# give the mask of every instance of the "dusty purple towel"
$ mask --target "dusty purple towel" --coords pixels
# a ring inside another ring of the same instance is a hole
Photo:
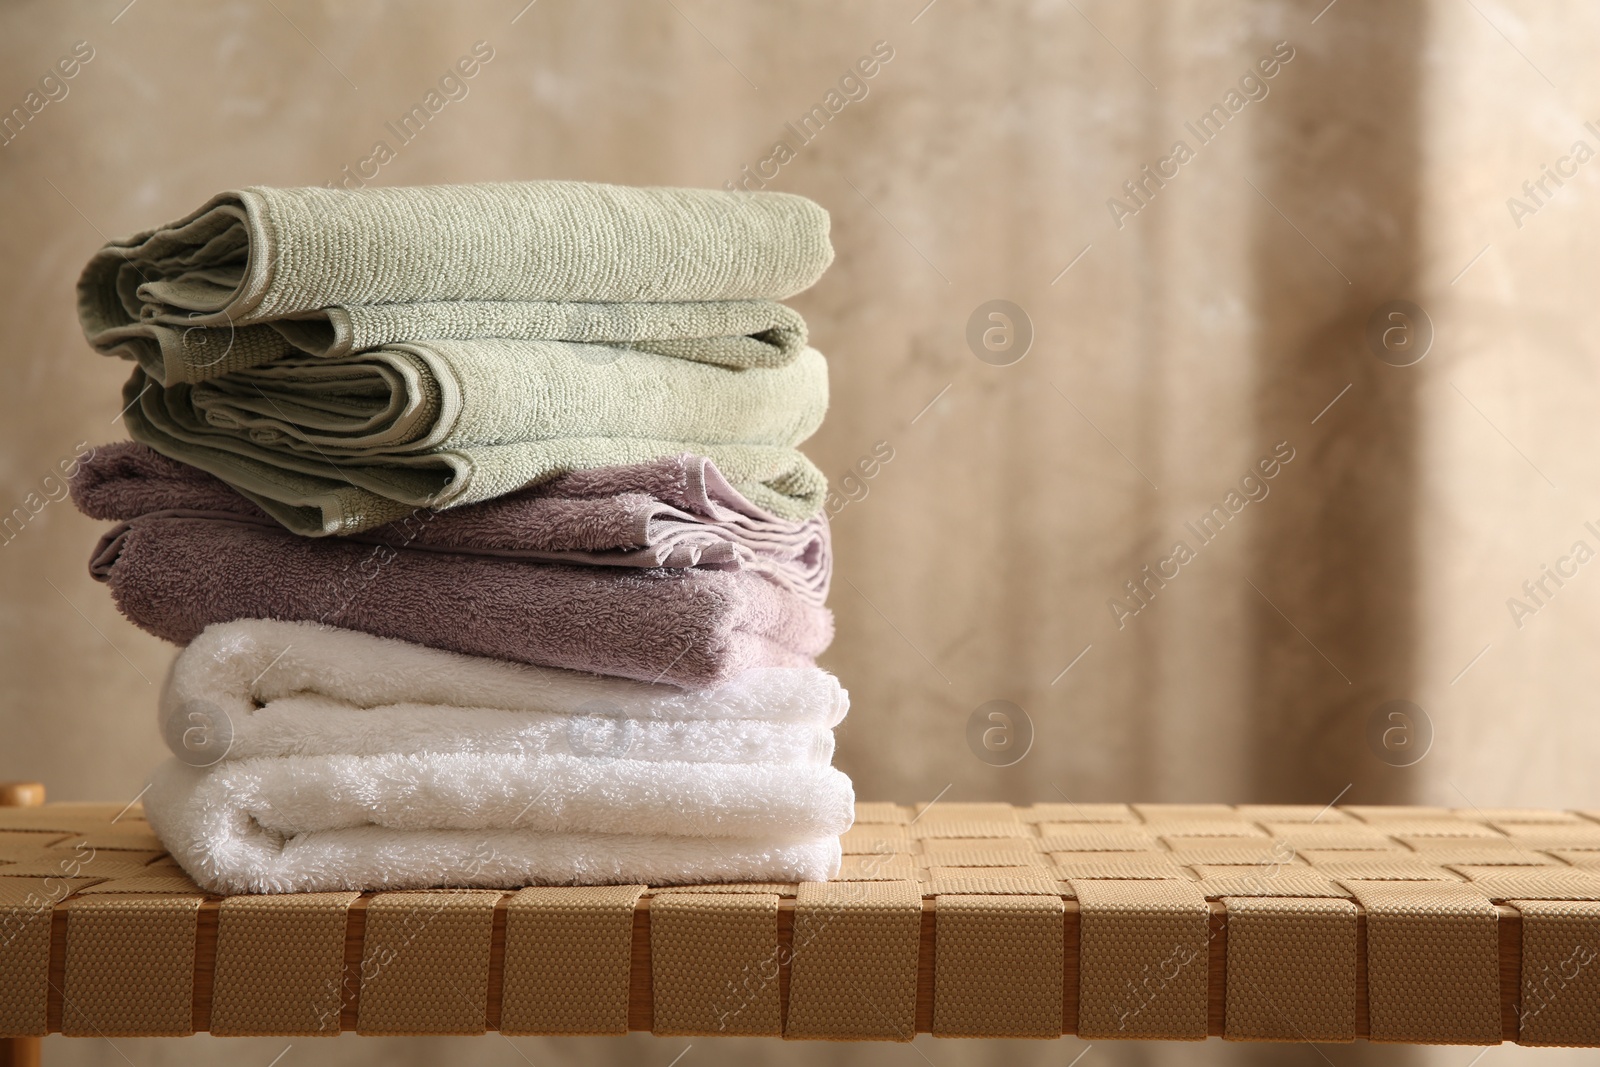
[[[107,583],[120,610],[140,627],[175,643],[188,643],[209,624],[248,618],[314,621],[467,654],[701,688],[719,684],[751,666],[806,666],[832,640],[832,614],[750,571],[607,568],[408,550],[333,538],[309,539],[250,518],[218,512],[190,513],[167,511],[124,522],[101,539],[90,572]]]
[[[831,567],[828,524],[823,514],[802,522],[780,520],[752,504],[732,487],[709,459],[682,453],[644,464],[573,472],[526,490],[477,504],[417,516],[349,538],[366,543],[488,557],[642,568],[696,568],[752,571],[820,607],[826,598]],[[104,446],[80,465],[70,487],[75,505],[90,517],[114,521],[129,521],[163,513],[195,516],[217,512],[278,527],[264,511],[216,477],[133,441]]]

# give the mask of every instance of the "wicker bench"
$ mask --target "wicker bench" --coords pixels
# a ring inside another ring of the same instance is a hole
[[[839,880],[827,884],[548,888],[214,898],[197,889],[165,855],[135,806],[65,804],[0,808],[0,1029],[14,1063],[37,1057],[37,1035],[333,1034],[618,1033],[775,1035],[791,1038],[908,1040],[920,1031],[943,1036],[1346,1041],[1600,1045],[1600,813],[1412,808],[1101,804],[964,804],[945,801],[921,807],[860,803]],[[43,795],[12,787],[13,802]]]

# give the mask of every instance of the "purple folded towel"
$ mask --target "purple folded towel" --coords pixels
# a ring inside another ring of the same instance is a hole
[[[719,684],[751,666],[808,666],[832,639],[832,615],[752,572],[605,568],[404,550],[335,538],[309,539],[254,521],[215,513],[188,516],[169,512],[122,523],[103,539],[90,569],[107,584],[121,612],[141,627],[174,643],[186,644],[212,623],[254,618],[319,622],[467,654],[701,688]]]
[[[647,463],[574,472],[508,496],[438,512],[419,511],[412,518],[347,538],[365,543],[489,557],[639,568],[694,568],[753,571],[820,608],[827,595],[831,564],[828,524],[823,514],[801,522],[778,519],[745,499],[707,458],[682,453]],[[80,465],[70,487],[75,504],[90,517],[114,521],[130,521],[160,514],[197,516],[214,513],[278,526],[267,514],[220,479],[133,441],[102,447]]]
[[[250,618],[314,621],[467,654],[701,688],[720,684],[748,667],[805,666],[830,643],[834,622],[815,591],[799,593],[753,567],[659,569],[638,563],[609,567],[509,558],[525,549],[458,551],[456,541],[479,545],[498,536],[515,545],[524,533],[506,515],[454,521],[467,507],[445,512],[419,511],[410,519],[356,538],[303,538],[284,529],[214,478],[192,475],[156,455],[109,447],[83,466],[73,486],[74,501],[90,516],[124,520],[103,537],[91,562],[91,574],[107,583],[120,610],[138,626],[182,645],[213,623]],[[525,498],[541,537],[563,527],[531,502],[583,503],[583,486],[605,497],[605,470],[570,476],[568,496]],[[569,522],[567,531],[586,530],[583,552],[644,551],[651,546],[617,546],[625,526]],[[684,472],[715,473],[689,458],[668,461],[656,474],[665,479],[674,463]],[[816,567],[826,588],[826,540]],[[692,503],[693,492],[683,491],[673,500]],[[597,513],[615,519],[626,508]]]

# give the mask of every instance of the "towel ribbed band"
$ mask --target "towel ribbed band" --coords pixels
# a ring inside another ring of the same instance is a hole
[[[1080,989],[1078,1034],[1085,1038],[1153,1038],[1201,1040],[1207,1032],[1208,910],[1205,899],[1192,882],[1175,880],[1110,880],[1074,879],[1080,910]]]
[[[1463,884],[1444,882],[1350,882],[1346,883],[1366,912],[1370,1036],[1371,1040],[1457,1044],[1498,1044],[1501,1040],[1497,911],[1482,893]]]
[[[39,1036],[48,1033],[48,977],[50,958],[52,913],[54,904],[68,895],[72,890],[56,879],[0,878],[0,975],[6,976],[0,983],[0,1037]]]
[[[347,912],[357,892],[232,897],[219,905],[210,1033],[229,1036],[338,1034],[340,1027]]]
[[[505,962],[500,1031],[510,1034],[619,1034],[627,1032],[630,965],[635,906],[646,889],[645,885],[598,887],[540,887],[523,889],[512,897],[506,907]]]
[[[193,1033],[192,1012],[196,935],[201,896],[140,896],[114,895],[74,898],[68,902],[61,1033],[82,1036],[179,1036]]]
[[[1356,908],[1350,901],[1334,898],[1225,897],[1228,920],[1225,1038],[1237,1040],[1310,1041],[1351,1041],[1357,1036],[1356,964],[1358,955]]]
[[[491,890],[454,890],[450,891],[381,893],[367,904],[357,1031],[367,1034],[472,1034],[485,1032],[488,976],[495,907],[504,894]]]
[[[1600,901],[1517,900],[1512,903],[1522,915],[1522,975],[1519,1011],[1519,1043],[1531,1045],[1594,1045],[1600,1042]]]
[[[781,1032],[780,977],[783,963],[778,940],[778,895],[770,894],[676,892],[654,896],[650,903],[652,979],[654,998],[654,1033],[665,1035],[775,1035]]]
[[[786,1038],[873,1039],[909,1041],[915,1036],[918,951],[923,896],[916,882],[869,881],[852,883],[801,883],[796,904],[791,944],[791,970]]]
[[[936,926],[932,1033],[945,1037],[1058,1037],[1062,1031],[1063,977],[1063,903],[1059,896],[958,895],[938,895],[935,905]]]

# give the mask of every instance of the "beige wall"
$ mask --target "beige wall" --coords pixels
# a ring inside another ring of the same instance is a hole
[[[1518,630],[1505,602],[1599,520],[1592,236],[1600,220],[1600,162],[1592,163],[1518,229],[1504,202],[1600,118],[1591,50],[1598,18],[1587,6],[1356,0],[1184,2],[727,4],[508,0],[450,6],[97,0],[94,4],[13,3],[0,11],[0,111],[82,39],[96,56],[0,155],[0,305],[13,325],[1,404],[0,513],[23,501],[78,444],[114,440],[122,367],[89,355],[73,321],[72,282],[97,243],[182,214],[224,187],[330,181],[479,39],[495,58],[379,176],[384,184],[556,177],[713,186],[770,155],[772,142],[880,40],[895,57],[771,184],[816,198],[833,212],[837,265],[799,304],[833,366],[834,409],[809,451],[835,479],[884,440],[895,455],[837,517],[839,641],[826,658],[856,696],[838,753],[864,797],[982,799],[1333,800],[1493,804],[1600,805],[1593,715],[1600,562],[1584,568]],[[52,502],[0,551],[0,777],[42,778],[57,799],[131,799],[160,755],[151,708],[170,649],[122,621],[83,567],[97,525]],[[677,1041],[362,1042],[297,1042],[282,1062],[660,1062],[682,1050]],[[1281,39],[1295,58],[1138,213],[1114,225],[1105,202],[1176,139]],[[1105,603],[1176,540],[1280,441],[1296,457],[1122,629]],[[53,1063],[268,1062],[288,1042],[51,1042]],[[1378,362],[1362,338],[1373,310],[1398,297],[1425,307],[1437,335],[1427,359],[1404,369]],[[1435,724],[1435,748],[1413,768],[1386,766],[1363,739],[1368,716],[1391,698],[1415,700]],[[969,314],[996,297],[1024,307],[1036,333],[1027,357],[1008,367],[979,362],[964,339]],[[1014,767],[986,766],[964,740],[969,713],[992,698],[1024,707],[1037,736]],[[697,1042],[685,1066],[757,1056],[799,1062],[921,1061],[913,1049]],[[1096,1046],[1093,1062],[1323,1062],[1312,1050],[1244,1049],[1212,1043],[1163,1049]],[[1079,1047],[920,1040],[935,1064],[1069,1060]],[[1405,1059],[1405,1051],[1326,1049],[1339,1065]]]

